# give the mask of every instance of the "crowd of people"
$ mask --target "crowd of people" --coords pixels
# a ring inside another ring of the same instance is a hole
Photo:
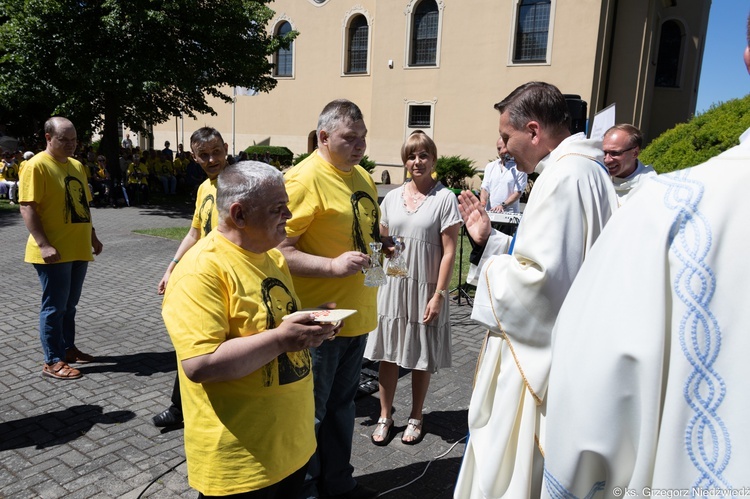
[[[139,206],[153,203],[156,196],[163,198],[180,194],[187,197],[195,197],[199,185],[207,178],[205,173],[190,151],[185,151],[180,143],[176,153],[170,149],[170,142],[166,140],[164,149],[140,149],[127,135],[120,145],[118,165],[108,165],[106,156],[97,152],[93,146],[79,143],[72,157],[82,164],[92,198],[90,205],[94,207],[106,207]],[[20,170],[25,162],[35,155],[34,151],[0,151],[2,158],[0,165],[0,196],[8,199],[11,205],[16,205]],[[227,155],[228,164],[250,159],[266,163],[281,169],[279,158],[268,153],[250,155],[242,150],[237,156]]]
[[[418,445],[425,433],[423,408],[432,374],[452,364],[448,290],[462,224],[478,248],[478,284],[471,317],[487,328],[468,412],[469,437],[455,490],[455,498],[615,497],[654,490],[695,490],[694,496],[743,485],[750,460],[750,434],[744,419],[750,400],[741,384],[750,374],[742,357],[750,348],[746,327],[750,313],[731,299],[747,287],[741,248],[748,246],[743,220],[745,198],[735,194],[747,171],[750,130],[742,136],[740,145],[697,167],[659,177],[638,159],[642,145],[641,131],[629,124],[614,125],[600,141],[570,132],[570,114],[563,94],[552,84],[529,81],[494,106],[499,113],[498,156],[479,197],[467,190],[456,197],[432,176],[437,156],[437,144],[421,130],[409,135],[400,153],[411,180],[387,194],[379,206],[375,182],[359,164],[366,149],[367,129],[362,111],[351,100],[333,100],[322,109],[317,126],[318,149],[285,173],[260,161],[228,161],[227,146],[217,130],[202,127],[190,136],[190,153],[177,152],[202,170],[192,224],[156,288],[164,297],[162,316],[176,352],[178,369],[170,407],[153,418],[157,427],[184,423],[189,483],[203,497],[373,499],[379,492],[355,481],[351,458],[356,396],[363,357],[379,362],[380,411],[370,441],[387,446],[394,434],[393,403],[400,368],[411,370],[412,404],[401,442]],[[75,159],[76,132],[72,122],[58,116],[45,123],[46,150],[28,159],[20,174],[18,201],[29,233],[25,260],[35,266],[43,290],[40,323],[44,376],[56,379],[81,378],[73,364],[96,360],[76,347],[75,311],[89,260],[102,251],[89,210],[96,189],[83,162]],[[132,176],[154,174],[166,195],[176,188],[165,165],[173,154],[167,142],[163,150],[126,166]],[[516,232],[493,229],[488,213],[514,210],[529,174],[539,173]],[[406,256],[407,269],[378,286],[367,285],[365,275],[381,245],[386,257]],[[329,318],[332,308],[357,311],[343,321]],[[745,61],[750,73],[750,16]],[[107,171],[106,159],[99,157],[96,169]],[[98,188],[117,188],[103,177]]]

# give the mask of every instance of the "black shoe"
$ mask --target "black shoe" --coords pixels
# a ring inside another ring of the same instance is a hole
[[[374,489],[370,488],[359,483],[353,488],[353,489],[346,493],[340,494],[334,496],[330,496],[330,499],[373,499],[378,496],[379,492]]]
[[[158,427],[162,427],[175,426],[183,423],[183,416],[181,410],[171,405],[170,407],[152,418],[153,424]]]

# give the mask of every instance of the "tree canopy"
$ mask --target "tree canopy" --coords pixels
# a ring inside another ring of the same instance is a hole
[[[738,138],[746,129],[750,128],[750,95],[740,99],[734,99],[720,105],[714,106],[704,113],[696,116],[686,123],[679,124],[652,141],[643,151],[639,158],[646,164],[651,164],[657,172],[664,173],[682,169],[700,164],[728,149],[738,144]]]
[[[215,114],[205,98],[211,95],[229,102],[232,98],[220,89],[241,85],[266,93],[277,83],[271,75],[273,66],[269,56],[281,46],[287,46],[296,35],[294,31],[281,38],[268,34],[267,25],[274,13],[263,0],[0,0],[0,107],[6,124],[18,126],[29,121],[31,113],[41,120],[53,114],[65,115],[75,123],[81,136],[91,127],[104,130],[104,148],[116,147],[118,124],[145,133],[148,127],[179,115],[195,117],[195,113]]]

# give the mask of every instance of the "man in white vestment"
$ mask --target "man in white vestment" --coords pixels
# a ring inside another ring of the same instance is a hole
[[[554,350],[548,399],[544,496],[556,498],[591,497],[727,497],[750,496],[750,392],[746,386],[750,375],[750,307],[745,303],[750,295],[750,269],[748,265],[750,200],[745,191],[750,178],[750,128],[740,137],[740,144],[699,166],[645,180],[643,184],[612,220],[582,268],[562,308],[553,334]],[[750,17],[745,61],[750,73]],[[633,305],[624,308],[623,299]]]
[[[642,134],[639,129],[629,124],[618,124],[613,126],[606,131],[602,141],[602,145],[604,156],[604,162],[608,169],[621,205],[625,202],[628,197],[644,178],[657,175],[655,171],[650,165],[644,165],[638,158],[642,145]]]
[[[499,131],[505,143],[505,151],[515,157],[519,169],[525,173],[540,172],[517,232],[513,252],[509,254],[512,238],[491,228],[487,214],[473,194],[465,190],[459,197],[461,212],[470,235],[481,244],[486,243],[472,317],[489,328],[485,346],[481,355],[469,412],[469,438],[455,492],[455,498],[523,498],[540,496],[543,467],[543,414],[551,352],[551,332],[560,307],[581,264],[617,205],[617,198],[608,173],[602,162],[601,141],[587,140],[582,132],[572,136],[569,131],[570,116],[565,99],[557,88],[546,83],[533,82],[520,86],[495,107],[500,113]]]

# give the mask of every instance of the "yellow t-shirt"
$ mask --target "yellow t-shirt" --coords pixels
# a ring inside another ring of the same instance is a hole
[[[36,202],[36,211],[40,218],[47,238],[60,254],[61,258],[60,263],[75,261],[93,261],[91,233],[92,227],[89,203],[92,199],[82,164],[71,157],[66,163],[60,163],[45,151],[32,157],[23,169],[19,185],[19,202]],[[44,264],[39,247],[31,234],[27,242],[24,262],[31,263]]]
[[[173,173],[176,175],[180,175],[184,174],[185,170],[185,166],[180,158],[177,158],[173,160]]]
[[[19,179],[22,171],[28,162],[28,160],[24,160],[20,162],[18,171]]]
[[[140,163],[136,164],[131,162],[127,169],[128,184],[139,184],[148,185],[148,170],[144,163]]]
[[[0,180],[4,180],[14,182],[19,180],[18,173],[18,169],[15,163],[9,163],[11,164],[6,164],[0,167]]]
[[[155,170],[158,176],[166,176],[173,175],[173,166],[171,160],[162,160],[155,164]]]
[[[206,179],[199,187],[197,194],[195,211],[191,226],[199,230],[202,238],[210,233],[212,229],[218,225],[218,213],[216,205],[216,197],[217,193],[216,180]]]
[[[195,383],[187,379],[179,361],[178,367],[185,422],[184,438],[190,485],[205,495],[228,495],[260,489],[278,482],[303,466],[315,451],[313,385],[309,350],[283,354],[248,376],[227,382]],[[277,327],[284,315],[297,310],[298,302],[286,262],[280,252],[274,249],[262,254],[251,253],[233,244],[217,231],[213,231],[190,249],[176,267],[168,283],[163,305],[162,315],[180,361],[214,352],[219,345],[229,339],[257,334]]]
[[[379,223],[380,211],[377,202],[377,189],[369,174],[357,164],[350,172],[343,172],[326,161],[316,151],[285,174],[287,192],[290,200],[288,206],[293,215],[286,225],[287,237],[300,237],[296,247],[305,253],[334,258],[348,251],[359,251],[370,254],[369,243],[379,239]],[[358,336],[374,330],[377,325],[377,287],[364,287],[364,274],[357,273],[344,278],[314,278],[293,276],[294,283],[303,308],[314,307],[333,300],[339,308],[357,309],[358,313],[346,319],[341,336]]]

